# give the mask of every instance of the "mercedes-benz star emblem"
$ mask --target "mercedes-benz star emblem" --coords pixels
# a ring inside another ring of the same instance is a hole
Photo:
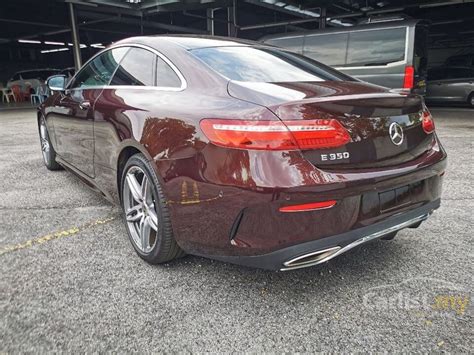
[[[404,135],[402,127],[398,124],[398,123],[394,122],[390,124],[389,129],[389,133],[392,143],[398,146],[402,144],[403,143]]]

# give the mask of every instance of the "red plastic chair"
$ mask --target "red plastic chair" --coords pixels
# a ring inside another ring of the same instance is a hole
[[[15,101],[18,102],[22,101],[24,100],[24,96],[21,91],[21,89],[19,85],[12,85],[11,88],[12,91],[14,96],[15,96]]]
[[[23,100],[26,101],[30,101],[31,92],[32,90],[31,85],[26,85],[25,90],[22,94],[23,96]]]

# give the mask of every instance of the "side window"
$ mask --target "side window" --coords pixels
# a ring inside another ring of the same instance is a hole
[[[132,47],[120,64],[110,84],[111,85],[147,86],[154,86],[155,70],[155,54],[145,49]]]
[[[168,87],[179,88],[181,85],[181,81],[177,75],[174,71],[164,60],[157,56],[156,73],[156,86],[161,87]]]
[[[346,51],[348,39],[348,33],[344,33],[342,34],[320,35],[315,35],[313,36],[309,35],[305,37],[303,53],[304,55],[329,66],[343,66],[345,63]]]
[[[428,70],[428,80],[440,80],[445,79],[445,72],[446,72],[445,68],[435,68]]]
[[[472,71],[468,68],[448,68],[449,78],[457,79],[464,78],[468,78],[472,77],[471,72]]]
[[[303,36],[298,36],[300,37],[281,38],[277,38],[271,39],[265,42],[272,45],[288,49],[292,51],[296,52],[300,54],[303,54]]]
[[[122,47],[106,51],[97,57],[89,63],[78,73],[70,87],[75,88],[91,87],[108,85],[112,75],[117,67],[120,61],[129,48]]]
[[[400,61],[405,58],[406,36],[407,28],[395,28],[391,29],[387,29],[351,32],[349,36],[349,40],[347,52],[346,66],[358,66],[385,65],[394,62]]]

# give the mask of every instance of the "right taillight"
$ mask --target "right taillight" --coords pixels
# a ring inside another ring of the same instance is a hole
[[[412,66],[406,66],[405,68],[404,77],[404,81],[403,88],[406,89],[412,89],[414,86],[414,67]]]
[[[425,133],[430,134],[435,131],[435,126],[431,113],[426,109],[425,109],[422,114],[422,127]]]
[[[336,119],[295,120],[271,121],[220,119],[203,119],[200,123],[201,129],[209,140],[216,145],[231,148],[266,150],[273,150],[322,149],[338,147],[344,145],[350,141],[350,137],[346,129]]]

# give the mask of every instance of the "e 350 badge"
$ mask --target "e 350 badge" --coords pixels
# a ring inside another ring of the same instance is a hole
[[[324,161],[331,161],[338,160],[349,159],[350,155],[349,152],[339,152],[337,153],[321,154],[321,160]]]

